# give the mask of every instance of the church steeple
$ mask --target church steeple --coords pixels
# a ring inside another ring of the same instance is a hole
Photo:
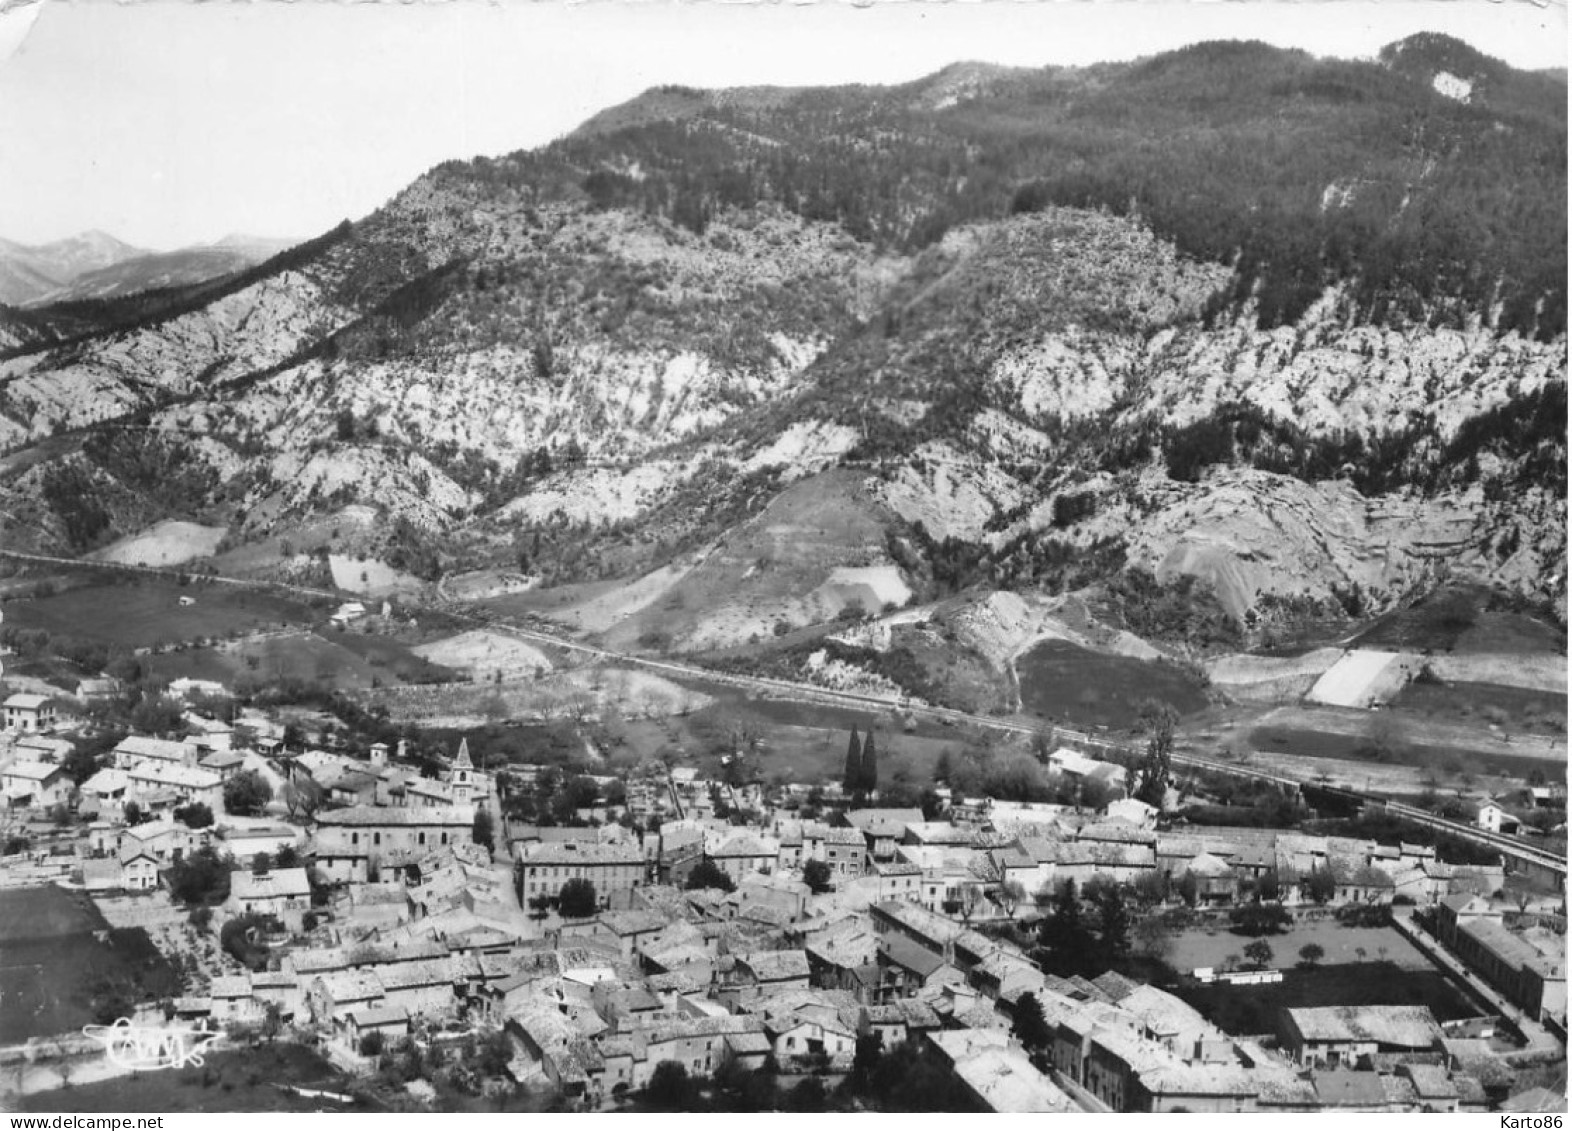
[[[450,768],[448,780],[453,792],[454,801],[460,804],[467,804],[471,799],[472,782],[474,767],[468,749],[467,738],[463,738]]]

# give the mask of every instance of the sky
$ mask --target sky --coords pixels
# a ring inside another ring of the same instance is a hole
[[[1324,55],[1371,58],[1382,45],[1421,30],[1445,31],[1516,67],[1566,67],[1566,0],[1040,0],[738,3],[719,0],[447,0],[443,3],[186,0],[0,0],[0,236],[31,245],[98,228],[139,246],[164,249],[217,240],[232,232],[303,239],[371,212],[436,163],[541,146],[600,110],[662,83],[709,86],[906,82],[961,59],[1040,67],[1136,58],[1209,38],[1259,39]]]

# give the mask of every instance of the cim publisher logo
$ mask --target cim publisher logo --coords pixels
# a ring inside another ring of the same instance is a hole
[[[102,1044],[111,1063],[128,1070],[143,1070],[190,1065],[201,1066],[204,1062],[201,1052],[204,1045],[218,1034],[212,1032],[183,1028],[171,1028],[135,1025],[130,1019],[122,1017],[111,1025],[88,1025],[83,1028],[84,1035]]]

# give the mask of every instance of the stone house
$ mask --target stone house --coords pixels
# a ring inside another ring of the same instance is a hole
[[[29,693],[16,693],[6,698],[0,708],[4,717],[4,728],[7,732],[27,734],[46,733],[53,730],[58,722],[58,706],[49,696]]]
[[[303,930],[303,916],[311,907],[311,887],[304,867],[277,869],[261,876],[248,871],[237,871],[231,874],[231,891],[226,905],[233,915],[255,913],[277,918],[291,931]]]

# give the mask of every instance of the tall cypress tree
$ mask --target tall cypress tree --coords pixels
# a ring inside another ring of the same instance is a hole
[[[857,791],[861,786],[861,742],[855,725],[851,730],[847,751],[843,776],[843,788],[848,794]]]
[[[1050,915],[1043,920],[1039,927],[1040,962],[1046,972],[1068,977],[1078,974],[1098,974],[1103,970],[1097,967],[1095,953],[1097,941],[1082,916],[1082,910],[1074,881],[1066,880],[1056,891]]]
[[[871,730],[864,740],[860,764],[860,790],[871,793],[877,789],[877,755],[873,734]]]
[[[1116,966],[1130,955],[1130,943],[1131,919],[1122,894],[1115,885],[1109,884],[1098,888],[1095,901],[1098,910],[1099,928],[1098,940],[1101,960],[1110,966]]]

